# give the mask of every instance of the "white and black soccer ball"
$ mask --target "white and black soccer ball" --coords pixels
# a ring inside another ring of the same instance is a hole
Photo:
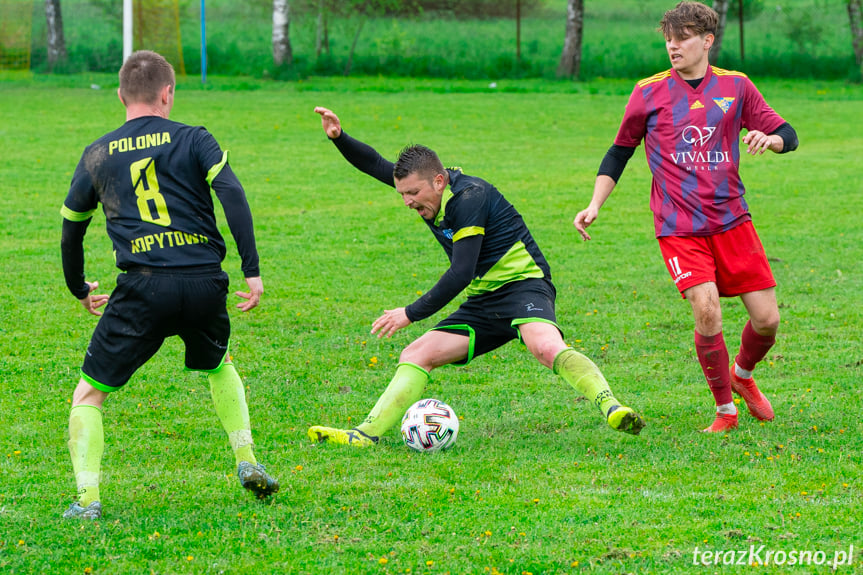
[[[459,420],[453,409],[445,403],[436,399],[429,398],[418,401],[409,408],[403,417],[401,425],[401,431],[404,443],[410,448],[422,452],[430,452],[442,450],[452,447],[456,441],[459,429]]]

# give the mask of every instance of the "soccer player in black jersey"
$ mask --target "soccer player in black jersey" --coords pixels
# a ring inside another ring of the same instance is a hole
[[[408,306],[387,310],[372,324],[372,333],[388,337],[411,323],[430,317],[464,290],[468,299],[452,314],[402,350],[395,375],[363,423],[350,430],[313,426],[308,430],[309,439],[363,447],[376,443],[381,435],[400,421],[408,407],[421,398],[432,369],[450,364],[462,365],[518,337],[535,357],[595,404],[612,429],[638,435],[645,423],[635,411],[618,403],[597,366],[587,357],[566,346],[557,325],[554,308],[555,296],[549,266],[518,212],[493,185],[455,169],[445,169],[435,152],[421,145],[404,148],[395,164],[383,159],[373,148],[346,135],[333,111],[318,106],[324,131],[351,165],[396,189],[406,206],[418,212],[448,256],[451,266],[428,292]]]
[[[211,187],[219,198],[242,259],[242,268],[249,291],[235,293],[245,300],[236,306],[245,313],[257,306],[263,291],[251,213],[242,186],[228,164],[228,158],[208,130],[168,120],[174,102],[175,74],[169,62],[153,51],[134,52],[121,67],[118,95],[126,110],[126,123],[87,146],[76,169],[62,209],[63,221],[61,248],[64,274],[68,288],[90,314],[101,316],[88,347],[74,394],[69,421],[69,447],[79,495],[63,517],[98,519],[102,511],[99,488],[104,441],[102,405],[109,393],[121,388],[139,368],[156,353],[166,337],[177,335],[185,342],[185,368],[207,373],[215,408],[234,452],[241,485],[261,498],[278,491],[279,485],[255,459],[244,386],[228,355],[230,323],[226,307],[229,278],[220,268],[227,249],[216,225]],[[96,293],[98,282],[85,282],[83,238],[100,202],[106,218],[107,233],[112,240],[117,267],[123,271],[111,296]]]

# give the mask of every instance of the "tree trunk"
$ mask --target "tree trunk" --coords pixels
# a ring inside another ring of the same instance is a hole
[[[316,41],[315,45],[316,53],[316,57],[320,57],[322,50],[324,31],[324,0],[318,0],[318,10],[316,26]]]
[[[47,52],[49,69],[53,70],[55,64],[65,61],[67,57],[63,28],[60,0],[46,0],[45,4],[47,28]]]
[[[273,0],[273,33],[272,37],[273,47],[273,58],[275,66],[292,65],[292,52],[289,35],[290,17],[290,7],[289,0]]]
[[[357,43],[359,38],[367,16],[362,16],[356,33],[353,40],[350,50],[346,67],[344,71],[344,75],[349,76],[352,65],[352,61]]]
[[[726,24],[726,18],[730,0],[713,0],[713,8],[719,16],[719,21],[715,35],[715,39],[709,53],[709,59],[710,63],[715,65],[717,63],[721,50],[723,37]]]
[[[519,63],[521,60],[521,0],[516,0],[516,59]]]
[[[565,41],[557,72],[558,76],[577,79],[580,73],[580,67],[582,51],[583,24],[584,18],[584,0],[567,0],[567,15]]]
[[[863,0],[849,0],[847,5],[852,35],[852,40],[856,63],[860,71],[861,78],[863,78]]]

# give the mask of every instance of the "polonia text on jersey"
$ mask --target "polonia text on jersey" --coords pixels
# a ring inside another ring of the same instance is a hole
[[[154,133],[138,136],[134,138],[128,137],[110,141],[108,146],[109,152],[109,156],[116,152],[124,152],[140,150],[165,144],[171,142],[170,133],[166,131],[159,133]]]

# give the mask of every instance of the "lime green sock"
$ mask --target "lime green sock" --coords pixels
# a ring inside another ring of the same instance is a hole
[[[253,451],[253,442],[250,427],[250,421],[243,383],[232,363],[225,363],[216,371],[208,374],[212,399],[218,416],[227,435],[237,463],[244,461],[257,464]]]
[[[370,437],[377,438],[399,422],[408,408],[415,402],[420,400],[426,384],[430,377],[429,373],[419,366],[409,363],[400,363],[397,368],[395,375],[363,423],[357,426],[358,430]]]
[[[79,504],[84,507],[100,499],[99,488],[101,462],[104,450],[104,435],[101,410],[95,406],[87,405],[76,405],[70,410],[69,423],[69,439],[68,443],[70,455],[76,480]]]
[[[608,412],[611,407],[620,405],[611,391],[607,382],[597,366],[587,357],[570,348],[560,351],[555,358],[553,365],[553,372],[564,379],[575,389],[581,393],[599,409],[603,416],[607,416]]]

